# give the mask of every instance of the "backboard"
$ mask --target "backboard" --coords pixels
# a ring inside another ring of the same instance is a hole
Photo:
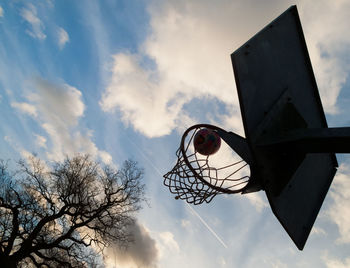
[[[277,153],[260,146],[267,140],[292,130],[318,128],[328,128],[313,72],[296,6],[292,6],[253,37],[231,55],[246,138],[257,167],[256,176],[265,191],[273,212],[297,246],[301,250],[304,246],[336,172],[337,164],[335,154],[327,153],[309,154],[285,151],[280,147]]]

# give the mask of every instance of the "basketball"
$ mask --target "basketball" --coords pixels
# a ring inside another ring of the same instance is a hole
[[[219,135],[214,131],[206,128],[202,128],[196,133],[193,141],[196,152],[200,153],[200,154],[208,156],[216,153],[219,149],[221,145],[221,139]]]

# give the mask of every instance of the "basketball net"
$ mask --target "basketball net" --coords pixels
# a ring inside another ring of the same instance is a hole
[[[219,168],[216,164],[220,158],[217,154],[219,154],[221,149],[214,155],[205,156],[198,153],[193,146],[193,139],[196,133],[201,129],[206,128],[216,131],[220,128],[215,126],[204,124],[195,125],[186,130],[182,137],[180,146],[176,153],[177,161],[173,169],[164,175],[164,185],[168,187],[171,193],[175,194],[175,198],[185,200],[196,205],[205,202],[209,203],[216,195],[224,193],[229,194],[240,193],[248,183],[250,176],[246,174],[249,169],[249,165],[243,160],[236,157],[231,157],[232,162]],[[227,162],[227,157],[224,158]]]

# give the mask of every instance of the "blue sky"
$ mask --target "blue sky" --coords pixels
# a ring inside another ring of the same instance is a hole
[[[101,162],[118,165],[128,158],[136,159],[145,169],[145,180],[149,202],[139,214],[133,230],[137,243],[125,253],[113,248],[108,251],[107,267],[213,267],[350,267],[350,158],[344,155],[338,156],[340,167],[303,252],[298,251],[270,210],[264,192],[245,195],[218,196],[209,204],[189,207],[184,201],[176,201],[162,183],[162,177],[175,163],[175,153],[183,131],[194,123],[211,123],[243,135],[243,131],[230,58],[230,54],[264,26],[293,4],[297,4],[325,112],[330,126],[350,126],[350,94],[349,74],[350,22],[350,3],[345,0],[296,1],[220,0],[193,0],[57,1],[51,0],[29,1],[0,1],[0,159],[27,158],[32,152],[48,161],[61,160],[64,156],[80,152],[89,153]]]

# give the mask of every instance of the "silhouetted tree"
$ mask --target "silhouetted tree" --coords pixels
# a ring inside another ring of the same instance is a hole
[[[61,162],[55,162],[49,170],[45,163],[34,157],[27,161],[20,161],[18,170],[11,173],[4,162],[0,162],[0,266],[9,268],[16,267],[96,267],[98,253],[111,242],[116,242],[123,246],[130,242],[132,238],[127,231],[127,227],[134,222],[133,213],[141,208],[141,203],[144,198],[144,186],[141,182],[143,172],[134,161],[125,161],[121,168],[117,170],[109,166],[102,166],[91,160],[90,156],[80,155]]]

